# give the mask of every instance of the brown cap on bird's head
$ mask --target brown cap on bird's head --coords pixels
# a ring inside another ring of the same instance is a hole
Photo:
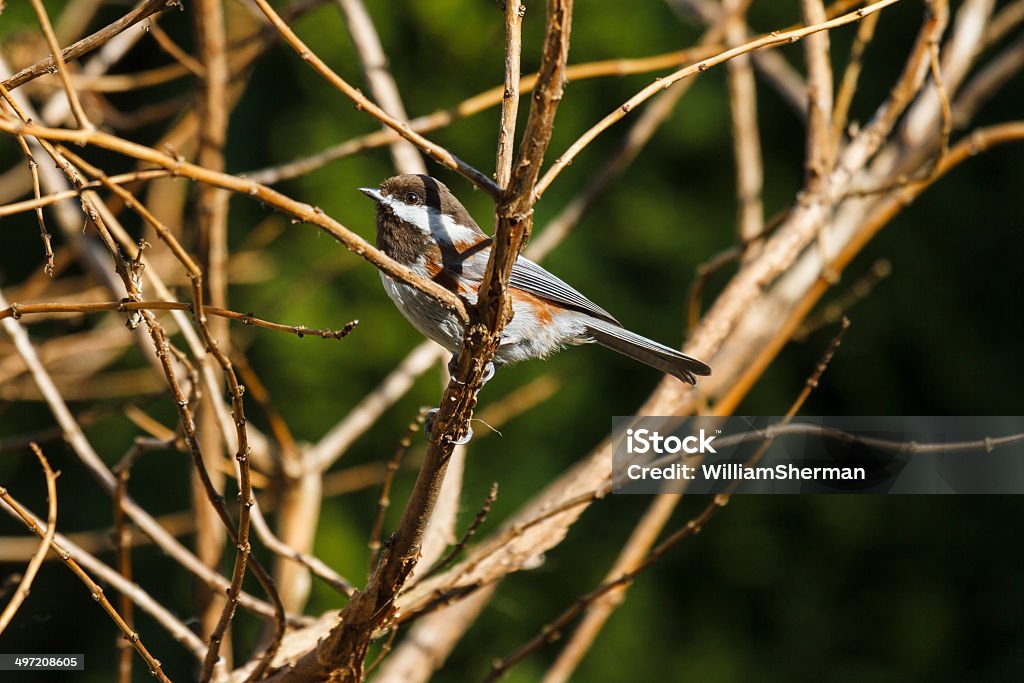
[[[380,203],[389,197],[394,201],[414,206],[424,205],[452,218],[456,223],[466,226],[476,226],[476,223],[465,208],[443,182],[426,175],[416,174],[404,174],[387,179],[381,183],[379,190],[370,188],[359,188],[363,193]]]

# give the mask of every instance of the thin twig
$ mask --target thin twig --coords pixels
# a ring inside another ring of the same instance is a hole
[[[386,273],[432,296],[464,320],[468,319],[463,302],[451,292],[438,284],[418,275],[409,268],[395,261],[316,207],[294,200],[270,188],[239,177],[206,169],[174,156],[98,131],[74,131],[38,126],[0,117],[0,130],[14,135],[21,134],[30,135],[42,139],[67,141],[85,145],[94,145],[163,167],[178,176],[228,189],[237,193],[244,194],[293,216],[299,222],[311,223],[325,230],[353,252],[369,261]]]
[[[271,552],[301,565],[306,568],[332,588],[347,597],[351,597],[356,591],[355,586],[316,556],[301,552],[291,547],[273,534],[259,506],[253,505],[253,524],[259,537]]]
[[[762,192],[764,174],[757,114],[757,99],[755,79],[749,55],[739,55],[727,63],[727,81],[732,122],[733,151],[737,177],[736,192],[738,208],[738,232],[741,242],[749,247],[762,234],[764,222]],[[727,44],[731,47],[741,44],[747,37],[745,14],[751,0],[726,0],[723,5],[725,18]]]
[[[25,315],[63,313],[91,313],[107,311],[124,312],[146,310],[176,310],[194,312],[194,304],[186,302],[154,301],[138,301],[75,303],[55,303],[21,304],[15,302],[0,311],[0,319],[11,317],[18,319]],[[286,325],[260,319],[249,313],[241,313],[210,306],[204,306],[203,310],[211,315],[240,322],[244,325],[258,327],[293,334],[300,338],[309,337],[338,340],[345,338],[355,329],[359,321],[354,319],[338,330],[309,328],[302,325]]]
[[[495,481],[491,486],[489,492],[476,516],[458,542],[452,548],[449,553],[437,562],[431,569],[431,574],[440,572],[455,560],[474,536],[489,514],[498,494],[498,485]]]
[[[397,120],[406,122],[408,119],[399,89],[390,71],[387,58],[372,20],[362,0],[336,0],[344,15],[348,29],[359,56],[365,80],[373,98],[381,108]],[[416,147],[407,140],[398,138],[389,146],[395,169],[400,173],[426,174],[427,169]]]
[[[176,0],[147,0],[121,18],[66,48],[59,54],[64,63],[73,60],[93,50],[151,15],[177,6]],[[54,68],[54,59],[51,55],[3,81],[5,87],[12,90],[40,76],[51,73]]]
[[[146,31],[152,36],[160,48],[194,76],[201,78],[205,77],[205,66],[199,61],[190,55],[174,42],[172,38],[162,29],[158,23],[151,21],[146,27]],[[135,83],[131,89],[137,88],[141,84]]]
[[[82,107],[77,94],[69,78],[67,67],[63,58],[61,50],[42,0],[31,0],[35,12],[45,39],[51,51],[51,58],[65,91],[69,104],[79,128],[88,129],[93,127]]]
[[[428,140],[418,133],[411,130],[408,123],[396,119],[370,100],[336,73],[313,52],[301,40],[266,0],[253,0],[256,4],[299,56],[332,85],[352,100],[359,108],[421,149],[431,158],[443,166],[462,175],[493,197],[497,195],[498,189],[494,181],[443,147]]]
[[[849,288],[827,304],[815,315],[807,316],[803,323],[793,335],[793,340],[798,342],[803,341],[811,334],[824,327],[839,322],[852,307],[858,303],[867,299],[876,287],[892,273],[892,262],[883,258],[875,261],[867,273],[857,279]]]
[[[807,186],[810,191],[817,191],[816,187],[824,182],[834,163],[835,147],[831,133],[833,106],[833,77],[831,63],[830,35],[828,31],[810,34],[804,44],[808,71],[808,125],[806,166],[811,179]],[[825,22],[826,16],[823,0],[801,0],[804,22],[811,26]]]
[[[390,652],[398,633],[398,625],[393,625],[390,630],[390,633],[387,640],[382,644],[381,649],[373,661],[366,667],[365,676],[368,678]]]
[[[386,510],[390,505],[390,491],[401,462],[411,445],[413,436],[423,425],[429,412],[429,408],[421,408],[417,416],[408,426],[394,454],[388,463],[387,468],[378,497],[376,511],[368,544],[369,551],[368,570],[371,574],[376,566],[381,545],[381,538]]]
[[[679,70],[649,85],[637,93],[578,138],[566,151],[557,158],[538,183],[534,195],[534,202],[543,194],[560,172],[573,162],[576,156],[598,136],[660,90],[665,90],[682,80],[743,54],[759,49],[797,42],[804,37],[823,31],[827,31],[846,24],[858,21],[893,4],[899,0],[880,0],[855,11],[821,23],[792,30],[773,33],[720,53]]]
[[[698,265],[696,269],[696,276],[689,287],[687,295],[687,328],[691,333],[699,323],[701,315],[701,301],[703,292],[712,277],[727,265],[739,259],[743,255],[744,247],[734,245],[716,254],[706,261]]]
[[[52,246],[52,237],[47,230],[41,201],[41,192],[38,165],[24,136],[17,136],[17,140],[28,165],[32,179],[33,191],[36,205],[35,212],[44,248],[44,270],[52,279],[55,270],[54,253]]]
[[[83,191],[95,189],[103,185],[98,181],[90,181],[85,183],[79,188],[43,195],[35,199],[19,202],[14,202],[0,206],[0,218],[22,212],[39,209],[52,204],[80,196]],[[152,170],[139,171],[111,176],[106,179],[113,184],[127,184],[171,176],[170,172],[164,169],[150,169]]]
[[[849,112],[862,70],[864,55],[875,34],[875,29],[881,15],[876,13],[865,18],[858,26],[857,34],[851,47],[847,65],[843,73],[833,109],[833,143],[837,148],[840,143],[848,121]]]
[[[110,603],[106,597],[102,587],[92,580],[72,557],[70,552],[53,540],[52,523],[45,531],[41,529],[35,518],[10,496],[5,488],[0,487],[0,498],[24,523],[32,531],[42,539],[49,533],[51,537],[49,545],[65,564],[87,588],[93,598],[110,617],[146,663],[150,674],[161,682],[171,683],[163,671],[159,660],[155,659],[142,642],[139,634],[132,629]],[[48,480],[54,476],[51,470],[48,474]]]
[[[13,618],[22,604],[29,594],[32,584],[50,548],[56,529],[57,507],[56,479],[59,473],[54,473],[38,445],[31,442],[30,447],[37,458],[44,473],[48,504],[48,515],[45,533],[41,533],[33,520],[25,520],[30,530],[37,534],[41,540],[26,569],[11,599],[0,615],[0,634],[2,634]],[[0,494],[10,506],[10,501],[5,497],[6,491],[0,487]]]
[[[708,45],[640,58],[604,60],[566,66],[565,76],[568,81],[575,82],[587,79],[645,73],[679,66],[690,61],[715,54],[722,46]],[[270,185],[306,174],[340,158],[389,144],[402,137],[389,129],[361,136],[332,146],[314,154],[283,164],[252,171],[246,174],[251,179]],[[504,101],[505,86],[499,85],[466,99],[452,107],[412,119],[408,124],[411,130],[424,133],[446,127],[458,119],[470,117]],[[520,95],[532,92],[537,83],[538,73],[522,76],[519,82]]]

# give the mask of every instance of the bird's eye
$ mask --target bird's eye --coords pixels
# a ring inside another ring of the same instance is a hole
[[[406,203],[412,205],[417,205],[421,203],[421,197],[417,193],[413,192],[408,192],[405,197]]]

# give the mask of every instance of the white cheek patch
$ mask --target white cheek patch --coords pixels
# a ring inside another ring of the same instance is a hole
[[[382,203],[398,218],[412,225],[425,234],[430,234],[431,217],[428,212],[430,211],[428,207],[422,205],[418,206],[412,206],[400,201],[396,201],[393,196],[385,196]]]
[[[423,205],[413,206],[397,200],[394,196],[387,196],[381,201],[395,216],[415,227],[422,233],[433,236],[437,241],[452,244],[459,242],[469,242],[474,243],[479,240],[479,233],[469,227],[461,225],[449,216],[441,214],[437,209]]]

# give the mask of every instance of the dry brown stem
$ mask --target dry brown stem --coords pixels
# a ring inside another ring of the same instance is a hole
[[[72,61],[94,50],[132,26],[155,14],[176,6],[175,0],[146,0],[126,15],[100,30],[64,49],[59,55],[64,62]],[[55,66],[53,55],[22,70],[2,82],[5,87],[12,90],[38,77],[52,72]]]
[[[152,676],[165,683],[170,683],[170,679],[163,673],[160,662],[151,654],[142,642],[139,634],[132,630],[107,599],[101,586],[94,582],[71,556],[70,552],[54,542],[57,498],[55,484],[57,476],[52,470],[39,449],[34,449],[46,476],[49,504],[49,517],[47,525],[43,525],[13,498],[5,488],[0,487],[0,497],[8,508],[34,533],[41,539],[43,552],[48,551],[52,547],[54,551],[87,588],[94,599],[115,623],[145,662]]]
[[[47,492],[48,508],[48,514],[45,532],[41,533],[34,520],[25,520],[30,529],[40,537],[40,542],[18,584],[11,599],[0,614],[0,635],[5,630],[28,595],[35,577],[49,550],[56,530],[57,506],[56,481],[58,474],[53,472],[47,460],[37,444],[31,442],[30,447],[37,458],[44,473]]]

